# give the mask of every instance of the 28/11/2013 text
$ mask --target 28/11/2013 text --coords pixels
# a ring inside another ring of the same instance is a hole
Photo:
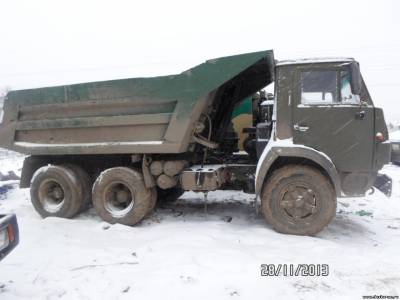
[[[261,264],[261,276],[282,276],[287,277],[308,276],[329,276],[329,264]]]

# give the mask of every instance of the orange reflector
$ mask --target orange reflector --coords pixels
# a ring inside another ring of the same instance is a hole
[[[11,244],[14,240],[15,239],[14,232],[12,225],[9,225],[7,228],[8,235],[9,239],[9,241]]]
[[[383,142],[385,138],[384,139],[384,135],[380,132],[377,132],[376,135],[376,140],[380,142]]]

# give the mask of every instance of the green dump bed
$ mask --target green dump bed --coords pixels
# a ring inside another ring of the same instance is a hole
[[[263,51],[209,60],[204,63],[177,75],[148,78],[136,78],[87,83],[16,91],[9,92],[4,104],[4,115],[0,130],[0,147],[6,148],[28,154],[42,155],[63,154],[101,154],[124,153],[176,153],[185,152],[192,141],[193,127],[203,111],[220,95],[217,91],[233,84],[243,86],[239,95],[244,98],[270,82],[274,66],[273,51]],[[256,84],[250,84],[253,79]]]

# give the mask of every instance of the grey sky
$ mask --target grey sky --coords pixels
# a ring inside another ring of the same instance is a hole
[[[0,49],[0,87],[9,86],[16,89],[129,77],[161,75],[180,72],[209,58],[273,48],[277,59],[322,56],[353,56],[360,62],[363,75],[376,105],[384,108],[386,117],[390,121],[400,121],[399,95],[400,81],[400,20],[400,1],[287,1],[282,0],[266,1],[175,1],[111,1],[39,0],[33,1],[1,0],[0,35],[2,39]]]

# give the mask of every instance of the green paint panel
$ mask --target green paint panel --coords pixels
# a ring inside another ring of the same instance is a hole
[[[207,110],[208,100],[218,101],[217,97],[223,97],[218,92],[233,88],[239,90],[239,96],[235,92],[234,98],[224,98],[219,107],[228,107],[241,97],[246,97],[272,81],[275,63],[272,50],[212,59],[179,74],[148,78],[135,78],[85,83],[62,86],[12,91],[6,96],[4,122],[0,126],[0,146],[28,154],[98,154],[121,153],[181,153],[186,151],[192,141],[193,127],[203,111]]]
[[[266,59],[272,68],[274,64],[273,53],[272,51],[257,52],[232,56],[209,60],[180,74],[175,75],[147,78],[137,78],[95,82],[62,86],[33,89],[12,91],[7,96],[10,101],[28,105],[31,104],[59,103],[94,100],[101,100],[110,101],[123,98],[129,98],[133,96],[158,99],[180,99],[195,102],[200,96],[204,96],[239,74],[262,59]]]
[[[248,97],[239,104],[234,110],[232,114],[232,119],[242,114],[252,114],[252,101],[251,97]]]

